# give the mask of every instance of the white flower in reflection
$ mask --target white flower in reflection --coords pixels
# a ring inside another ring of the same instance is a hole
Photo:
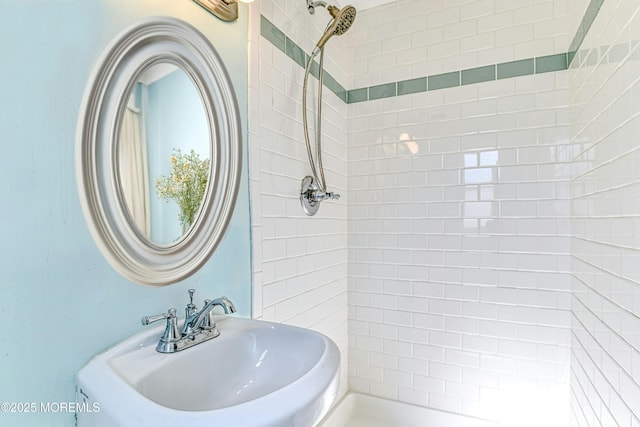
[[[166,176],[162,176],[156,180],[156,189],[158,197],[166,201],[173,200],[177,203],[180,209],[179,220],[182,227],[185,230],[192,224],[199,209],[207,186],[210,163],[209,159],[201,160],[198,154],[193,149],[187,154],[182,153],[180,149],[173,149],[174,153],[170,156],[171,170],[170,174]]]

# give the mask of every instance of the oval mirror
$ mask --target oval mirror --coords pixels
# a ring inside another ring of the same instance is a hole
[[[181,239],[191,227],[200,210],[210,174],[210,137],[206,114],[200,95],[186,72],[173,64],[160,62],[146,69],[136,83],[128,97],[127,105],[119,119],[120,129],[117,141],[117,158],[120,186],[129,214],[140,232],[151,241],[160,245],[169,245]]]
[[[239,185],[241,162],[241,132],[237,102],[226,70],[214,48],[202,34],[185,22],[172,18],[163,17],[143,20],[122,32],[106,50],[91,78],[85,92],[78,126],[76,160],[78,187],[86,221],[99,248],[114,268],[130,280],[147,285],[164,285],[179,281],[194,273],[211,255],[225,232],[232,213]]]

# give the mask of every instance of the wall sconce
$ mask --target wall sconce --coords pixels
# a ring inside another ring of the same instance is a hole
[[[245,3],[250,3],[254,0],[193,0],[215,16],[224,21],[233,21],[238,19],[238,1]]]

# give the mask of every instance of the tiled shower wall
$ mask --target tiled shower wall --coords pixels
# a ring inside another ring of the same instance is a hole
[[[309,16],[296,0],[277,2],[263,0],[252,7],[250,98],[251,167],[254,255],[254,316],[319,329],[337,341],[343,353],[342,387],[409,402],[500,421],[507,425],[566,426],[570,416],[575,425],[639,426],[640,383],[638,273],[635,262],[638,207],[633,197],[638,181],[635,171],[639,66],[638,8],[632,0],[495,0],[409,1],[360,13],[349,35],[331,40],[326,69],[353,94],[348,107],[330,92],[325,92],[326,144],[329,183],[344,197],[340,202],[323,204],[319,216],[309,219],[301,213],[297,198],[299,178],[308,173],[302,137],[300,113],[302,70],[286,47],[291,41],[310,52],[326,21]],[[556,60],[574,44],[577,36],[588,35],[570,71],[560,71]],[[261,15],[282,31],[282,50],[260,35]],[[510,78],[499,70],[506,65],[522,76]],[[580,25],[582,18],[598,16],[592,27]],[[347,281],[349,288],[349,334],[347,346]],[[537,61],[552,56],[554,63]],[[344,373],[349,356],[349,379]]]
[[[570,330],[570,164],[573,155],[569,147],[567,71],[556,71],[349,104],[349,351],[350,387],[355,390],[430,407],[500,421],[513,426],[564,426],[568,425]],[[348,40],[354,60],[349,88],[373,86],[500,63],[566,52],[569,42],[567,8],[565,1],[429,1],[415,0],[362,12]]]
[[[303,68],[260,33],[264,18],[286,33],[274,36],[283,47],[292,42],[309,53],[323,32],[329,16],[321,7],[315,15],[309,15],[303,0],[262,0],[251,5],[249,52],[250,56],[249,96],[250,168],[254,280],[253,316],[258,318],[306,327],[325,333],[339,345],[342,355],[341,395],[347,388],[348,337],[347,332],[347,165],[346,161],[347,121],[347,105],[329,90],[325,90],[323,111],[324,161],[327,181],[332,190],[343,195],[339,203],[325,202],[316,217],[308,217],[303,213],[299,200],[300,184],[303,177],[310,174],[303,137],[301,100],[302,94]],[[339,38],[331,41],[331,54],[325,59],[325,68],[339,81],[346,81],[347,50]],[[315,97],[310,97],[310,105],[315,105]]]
[[[640,426],[640,262],[640,206],[638,195],[640,191],[640,144],[638,138],[640,130],[640,5],[636,0],[605,0],[570,71],[571,133],[572,142],[579,148],[574,163],[575,171],[571,186],[573,220],[572,261],[571,418],[574,426]]]

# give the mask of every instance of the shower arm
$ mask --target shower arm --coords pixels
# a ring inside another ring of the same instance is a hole
[[[307,4],[308,10],[310,14],[314,14],[315,12],[315,8],[319,6],[321,6],[327,8],[328,4],[326,2],[322,1],[317,1],[307,0]]]

